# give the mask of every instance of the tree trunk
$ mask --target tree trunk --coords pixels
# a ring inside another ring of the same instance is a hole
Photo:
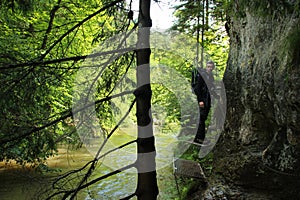
[[[155,140],[153,132],[151,109],[151,97],[152,93],[150,83],[150,68],[149,64],[151,51],[149,38],[150,36],[150,28],[152,24],[150,16],[150,0],[140,0],[139,11],[139,26],[138,33],[137,56],[137,69],[136,73],[137,79],[137,88],[135,92],[135,95],[137,99],[137,110],[138,140],[137,145],[138,157],[136,162],[138,173],[138,183],[136,191],[136,194],[139,200],[153,200],[157,198],[158,193],[158,189],[156,175],[156,167],[155,158],[156,154],[155,145]]]

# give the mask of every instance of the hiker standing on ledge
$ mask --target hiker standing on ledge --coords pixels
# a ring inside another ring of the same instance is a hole
[[[195,135],[194,142],[202,145],[205,138],[206,131],[205,128],[205,122],[207,119],[211,106],[211,95],[216,96],[214,97],[219,98],[219,96],[215,93],[214,78],[212,72],[215,68],[215,65],[213,61],[207,61],[206,65],[206,69],[197,68],[197,73],[193,76],[194,82],[192,86],[193,86],[193,90],[195,94],[197,97],[197,101],[199,105],[199,110],[200,116],[199,123],[196,136]]]

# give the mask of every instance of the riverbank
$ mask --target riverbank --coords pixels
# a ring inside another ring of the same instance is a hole
[[[41,194],[45,189],[49,187],[52,178],[69,170],[76,169],[80,167],[93,158],[87,149],[83,147],[75,150],[67,147],[60,147],[57,155],[48,159],[46,163],[35,168],[28,166],[21,166],[12,161],[8,163],[0,162],[0,178],[1,182],[0,191],[0,200],[25,200],[40,199]],[[115,176],[101,181],[89,188],[89,191],[83,191],[80,195],[79,200],[95,199],[98,200],[103,199],[107,200],[110,199],[114,200],[123,193],[128,194],[135,191],[136,183],[136,174],[123,172]],[[159,200],[179,199],[175,181],[172,171],[172,163],[163,168],[157,170],[157,177],[160,193],[158,197]],[[104,173],[111,170],[102,165],[100,170]],[[96,174],[102,174],[101,172]]]

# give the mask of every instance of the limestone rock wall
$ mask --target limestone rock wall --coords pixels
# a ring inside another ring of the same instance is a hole
[[[216,173],[220,173],[237,184],[259,187],[263,189],[282,187],[288,183],[300,185],[300,96],[300,23],[299,12],[293,4],[298,1],[284,2],[289,5],[289,9],[268,11],[266,15],[262,15],[253,8],[244,7],[228,20],[228,32],[230,36],[230,53],[224,78],[227,100],[227,112],[225,129],[215,150],[215,163]],[[233,5],[233,10],[238,10],[238,3]],[[296,10],[290,10],[291,6]]]

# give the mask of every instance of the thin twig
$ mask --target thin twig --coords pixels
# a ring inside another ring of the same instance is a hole
[[[81,171],[85,169],[87,166],[93,162],[94,162],[95,159],[92,160],[88,162],[82,167],[78,169],[70,171],[58,177],[52,184],[52,188],[56,188],[55,185],[58,184],[59,181],[66,178],[71,175]],[[110,150],[96,158],[97,160],[97,161],[104,157],[110,153],[111,153],[119,149],[121,149],[129,145],[135,143],[133,142],[137,142],[137,140],[133,140],[131,141],[130,141],[111,150]]]
[[[87,179],[91,174],[92,172],[95,168],[95,166],[98,160],[98,157],[100,153],[101,152],[108,141],[109,139],[117,129],[122,122],[123,124],[123,120],[124,121],[131,111],[134,105],[135,105],[136,99],[134,99],[125,115],[120,120],[116,126],[111,131],[98,150],[90,167],[84,178],[83,178],[79,184],[71,197],[72,200],[76,195],[81,189],[80,189],[82,185]]]
[[[41,48],[41,49],[45,49],[46,47],[47,42],[48,38],[48,36],[50,33],[52,29],[55,16],[56,13],[60,7],[61,0],[58,0],[57,5],[54,6],[50,12],[50,18],[47,30],[46,30],[45,34]]]
[[[68,35],[74,30],[82,25],[90,19],[102,12],[111,7],[125,0],[116,0],[106,5],[94,13],[88,16],[77,24],[70,29],[65,33],[51,45],[47,51],[43,54],[41,56],[39,60],[41,60],[45,58],[47,54],[49,54],[52,49],[59,43]]]
[[[58,63],[71,61],[75,61],[75,62],[86,59],[88,56],[88,58],[92,58],[102,56],[108,55],[116,53],[124,53],[129,52],[135,50],[135,48],[131,47],[127,48],[119,49],[115,50],[107,51],[80,56],[76,56],[64,58],[50,60],[44,61],[36,61],[24,63],[14,64],[7,65],[3,67],[0,67],[0,70],[14,69],[17,68],[30,66],[35,67],[43,65],[46,65]]]
[[[49,200],[54,197],[61,194],[65,193],[64,197],[61,199],[65,199],[70,195],[75,192],[76,192],[77,189],[80,190],[81,190],[88,187],[89,186],[98,182],[100,182],[99,181],[114,175],[131,168],[134,167],[135,167],[135,163],[133,163],[114,171],[97,178],[83,185],[82,185],[78,188],[72,190],[67,190],[59,191],[47,197],[46,200]]]
[[[101,99],[94,102],[88,104],[83,107],[78,109],[74,111],[72,111],[72,109],[67,110],[65,115],[58,118],[42,126],[34,128],[28,132],[20,135],[11,137],[3,138],[0,140],[0,144],[4,144],[18,139],[26,137],[36,132],[40,131],[61,121],[67,118],[72,116],[72,115],[77,113],[89,107],[94,106],[94,105],[102,102],[111,100],[111,99],[115,98],[128,94],[132,94],[133,91],[127,91],[114,95],[105,97]]]
[[[128,200],[137,195],[135,194],[137,193],[134,193],[130,195],[119,200]]]

